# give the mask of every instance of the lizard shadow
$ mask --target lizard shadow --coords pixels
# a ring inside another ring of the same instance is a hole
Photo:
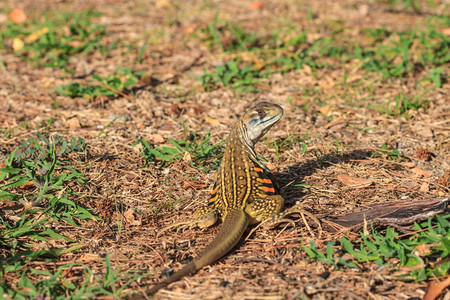
[[[354,160],[362,160],[370,158],[373,153],[373,150],[353,150],[353,151],[340,154],[324,154],[323,156],[316,159],[309,159],[303,162],[299,162],[288,166],[281,172],[274,172],[273,174],[279,186],[282,195],[285,200],[285,210],[295,205],[296,201],[300,200],[306,196],[307,194],[301,184],[305,184],[304,179],[305,177],[313,175],[317,169],[323,169],[339,163],[346,163],[350,162],[355,163]]]

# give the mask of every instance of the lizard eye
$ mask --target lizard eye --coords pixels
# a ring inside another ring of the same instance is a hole
[[[262,117],[266,116],[265,115],[265,113],[263,109],[258,109],[257,112],[258,115]]]

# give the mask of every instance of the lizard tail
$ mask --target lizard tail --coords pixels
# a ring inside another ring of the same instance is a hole
[[[229,252],[239,241],[248,225],[249,221],[247,214],[241,210],[230,210],[227,214],[220,230],[217,235],[209,245],[192,261],[177,272],[172,275],[167,279],[158,283],[150,289],[146,291],[146,295],[152,295],[160,289],[165,287],[171,283],[179,280],[185,276],[195,272],[204,266],[208,265],[219,259]]]

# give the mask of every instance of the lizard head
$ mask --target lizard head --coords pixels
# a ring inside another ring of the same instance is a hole
[[[260,102],[246,112],[241,118],[241,122],[243,131],[244,131],[247,143],[252,146],[259,141],[262,136],[276,123],[280,120],[283,114],[283,110],[281,106],[267,102]]]

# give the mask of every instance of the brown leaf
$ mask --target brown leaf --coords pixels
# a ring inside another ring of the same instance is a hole
[[[14,51],[17,52],[21,50],[24,46],[25,45],[23,41],[22,40],[22,39],[15,37],[13,40],[12,46]]]
[[[412,168],[416,166],[417,165],[413,162],[408,162],[404,161],[406,162],[402,162],[402,165],[407,168]]]
[[[184,28],[184,33],[188,35],[192,34],[193,33],[194,33],[197,28],[197,25],[196,24],[193,24],[189,25],[185,27]]]
[[[174,6],[174,4],[169,0],[157,0],[155,3],[155,7],[158,8],[170,8]]]
[[[188,189],[197,189],[195,190],[206,188],[208,185],[204,183],[193,181],[185,181],[184,185],[183,183],[183,188],[187,190]]]
[[[216,119],[209,117],[205,115],[205,117],[204,118],[207,123],[214,125],[218,125],[219,123],[220,122]]]
[[[164,142],[164,137],[163,137],[159,134],[152,134],[150,135],[149,136],[149,140],[155,144],[160,144]]]
[[[32,43],[37,40],[43,35],[49,32],[49,28],[48,27],[44,27],[44,28],[38,30],[30,34],[25,38],[25,42],[29,44],[30,43]]]
[[[192,159],[191,154],[189,152],[185,151],[183,157],[183,161],[186,162],[190,162]]]
[[[449,286],[450,286],[450,277],[449,275],[446,279],[440,282],[429,282],[427,285],[424,297],[423,296],[422,300],[432,300],[437,299],[438,296]]]
[[[81,126],[80,122],[78,118],[72,118],[68,120],[67,119],[67,123],[66,121],[68,127],[72,130],[80,129],[81,127]]]
[[[134,214],[134,210],[131,208],[129,209],[123,213],[123,215],[128,224],[133,224],[135,220]]]
[[[34,186],[33,181],[29,181],[23,185],[19,186],[19,188],[24,189],[22,188],[26,188],[30,186]]]
[[[250,9],[252,10],[256,10],[264,8],[265,6],[262,2],[256,1],[254,2],[252,2],[249,6]]]
[[[173,103],[170,109],[170,114],[173,115],[175,114],[178,118],[181,114],[181,110],[178,104],[174,103],[174,105]]]
[[[422,128],[418,128],[417,131],[418,134],[424,137],[430,137],[430,138],[434,136],[433,131],[432,132],[431,128],[427,127],[420,127]]]
[[[84,262],[91,262],[96,261],[100,259],[100,256],[97,254],[90,253],[86,253],[81,256],[81,257],[77,259],[77,261]]]
[[[423,182],[419,190],[421,192],[429,192],[429,184],[425,182]]]
[[[450,27],[448,27],[443,29],[442,28],[442,33],[446,35],[446,36],[450,36]]]
[[[22,9],[18,8],[16,8],[11,11],[9,15],[9,18],[12,22],[17,24],[22,23],[26,21],[27,17],[25,13]]]
[[[432,253],[432,247],[439,246],[438,244],[427,244],[423,243],[425,244],[420,244],[414,248],[413,253],[418,256],[426,256]]]
[[[277,167],[276,165],[270,162],[269,161],[266,165],[266,166],[270,171],[274,171]]]
[[[431,173],[428,173],[430,172],[424,170],[417,167],[413,168],[409,170],[411,171],[416,174],[416,175],[421,176],[425,178],[427,178],[431,177]]]
[[[373,182],[372,180],[368,179],[353,177],[346,175],[338,175],[337,178],[340,182],[347,186],[360,188],[370,186]]]
[[[333,107],[329,105],[326,105],[321,107],[317,110],[326,116],[329,116],[331,113],[333,109]]]

